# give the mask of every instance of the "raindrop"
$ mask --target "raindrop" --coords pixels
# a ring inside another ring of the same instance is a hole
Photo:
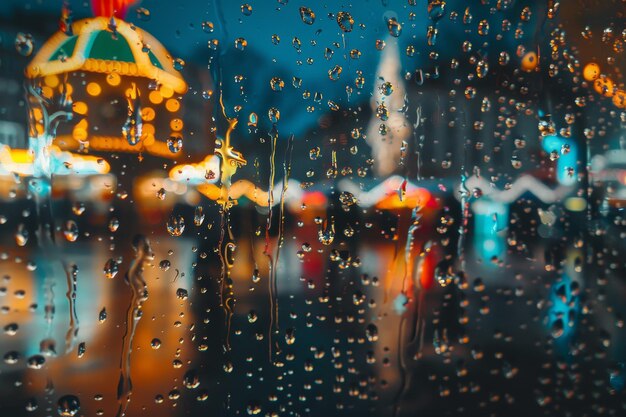
[[[171,153],[177,153],[182,149],[183,145],[183,141],[182,136],[178,135],[171,135],[167,140],[167,144],[168,148]]]
[[[77,223],[72,220],[68,220],[66,223],[63,233],[67,241],[72,242],[76,241],[78,237],[79,233]]]
[[[378,329],[376,325],[372,323],[370,323],[366,328],[366,337],[368,341],[373,342],[377,341],[379,336],[378,335]]]
[[[166,224],[168,233],[172,236],[176,237],[181,236],[185,228],[185,224],[184,219],[182,215],[172,215],[169,219]]]
[[[248,16],[250,16],[252,13],[252,6],[248,4],[243,4],[241,7],[241,11],[243,15]]]
[[[73,417],[79,412],[80,408],[80,401],[76,396],[72,395],[65,395],[58,400],[57,407],[57,411],[60,416],[65,417]]]
[[[18,53],[23,56],[30,56],[32,53],[34,48],[32,36],[30,34],[26,34],[19,32],[16,37],[15,42],[15,47]]]
[[[116,261],[114,259],[110,258],[105,263],[103,271],[106,278],[111,279],[112,279],[117,275],[118,271],[118,265]]]
[[[153,338],[150,343],[152,349],[157,350],[161,347],[161,340],[157,338]]]
[[[202,22],[201,26],[203,31],[207,33],[212,33],[214,29],[214,25],[213,23],[209,21],[204,21],[206,22]]]
[[[188,292],[186,289],[182,288],[178,288],[176,291],[176,295],[178,299],[185,300],[188,298]]]
[[[45,362],[45,360],[44,356],[36,354],[32,356],[27,359],[27,366],[31,369],[40,369],[44,366]]]
[[[98,318],[99,322],[102,323],[106,321],[107,317],[107,312],[105,307],[103,307],[99,313]]]
[[[335,65],[333,68],[328,71],[328,75],[330,79],[334,81],[338,80],[342,71],[342,67],[338,65]]]
[[[284,82],[281,78],[277,77],[273,77],[270,81],[270,85],[272,90],[275,91],[282,91],[282,90],[284,87]]]
[[[351,32],[353,28],[354,22],[354,21],[351,15],[347,12],[342,11],[337,14],[337,15],[336,19],[339,26],[343,32]]]
[[[247,47],[248,43],[246,39],[241,37],[235,39],[235,48],[242,51]]]
[[[315,14],[310,8],[302,6],[299,10],[301,18],[304,23],[308,25],[312,25],[314,23],[316,16]]]
[[[119,227],[119,220],[116,218],[112,218],[109,222],[108,227],[110,232],[116,232]]]
[[[394,37],[398,37],[400,36],[402,31],[402,27],[400,23],[393,17],[392,17],[387,20],[387,27],[390,35]]]
[[[24,224],[18,224],[18,229],[15,235],[15,240],[17,245],[21,247],[25,246],[27,244],[29,237],[29,233]]]
[[[194,389],[198,388],[200,384],[200,380],[198,375],[196,371],[194,370],[189,370],[184,374],[183,381],[183,385],[188,389]]]

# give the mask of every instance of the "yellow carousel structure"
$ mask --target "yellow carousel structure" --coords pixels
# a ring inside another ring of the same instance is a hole
[[[51,149],[79,152],[74,157],[79,158],[90,151],[137,153],[141,159],[144,153],[170,159],[180,156],[183,143],[181,109],[181,99],[188,86],[178,69],[182,69],[183,61],[172,57],[158,40],[145,31],[121,19],[118,7],[126,8],[129,2],[120,0],[94,2],[94,12],[103,14],[72,23],[69,18],[70,14],[64,8],[61,29],[42,46],[25,71],[30,112],[29,149],[35,164],[35,175],[51,175]],[[57,134],[57,127],[67,130],[66,126],[60,126],[59,121],[72,121],[69,131]]]

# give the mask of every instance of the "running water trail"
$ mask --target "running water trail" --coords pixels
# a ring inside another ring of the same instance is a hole
[[[272,336],[274,329],[278,330],[278,318],[275,314],[278,310],[277,301],[275,291],[275,266],[270,247],[270,231],[273,212],[272,208],[274,204],[274,200],[275,164],[276,149],[278,136],[278,132],[275,123],[269,133],[270,139],[270,170],[268,196],[268,213],[265,230],[265,245],[263,254],[267,257],[268,261],[269,275],[269,280],[268,284],[269,288],[270,308],[270,324],[268,332],[269,354],[270,363],[272,361],[273,353],[272,340]],[[278,342],[276,343],[277,352],[279,350]]]
[[[408,303],[412,305],[413,309],[402,314],[398,330],[397,349],[398,362],[400,373],[400,386],[394,399],[393,416],[397,416],[400,411],[402,400],[405,396],[410,386],[410,373],[407,369],[405,358],[407,348],[413,345],[418,332],[421,318],[422,290],[415,284],[417,264],[415,260],[416,243],[417,239],[416,233],[421,226],[422,208],[419,201],[412,211],[410,222],[407,228],[407,234],[404,255],[404,272],[401,291],[405,296]],[[404,166],[405,174],[403,182],[398,192],[402,202],[406,194],[406,187],[408,180],[408,167],[405,161],[407,151],[406,147],[401,154],[401,166]],[[405,344],[405,327],[410,314],[413,318],[411,322],[411,334],[409,338],[409,343]],[[414,136],[419,126],[422,108],[418,107],[416,114],[417,120],[414,126]],[[420,173],[419,154],[418,155],[417,178],[419,181]],[[415,300],[415,291],[419,292],[419,300]],[[409,277],[409,289],[405,283]]]
[[[283,165],[284,174],[281,195],[280,199],[279,226],[275,256],[273,258],[273,266],[271,266],[271,290],[273,294],[274,302],[273,304],[274,308],[272,315],[274,318],[275,327],[274,332],[279,332],[279,321],[278,300],[277,296],[278,292],[278,286],[277,267],[280,255],[280,250],[283,244],[284,236],[284,223],[285,217],[284,208],[285,199],[288,188],[288,182],[291,171],[291,165],[293,146],[294,135],[292,133],[288,139],[287,147],[284,158]],[[277,344],[277,350],[280,350]],[[270,327],[270,333],[272,330]]]
[[[66,353],[69,353],[73,348],[79,329],[79,321],[76,310],[77,284],[78,268],[75,264],[69,265],[63,265],[66,272],[67,280],[67,290],[66,295],[69,306],[69,327],[65,337]]]
[[[133,240],[133,248],[135,251],[135,258],[132,262],[125,278],[126,283],[131,287],[131,298],[128,307],[126,317],[126,329],[122,341],[122,346],[119,364],[120,374],[117,391],[118,410],[115,417],[120,417],[124,416],[132,395],[132,383],[130,370],[131,364],[131,356],[133,339],[139,322],[143,314],[143,305],[148,297],[148,292],[147,285],[143,277],[143,263],[153,257],[152,251],[148,239],[142,235],[137,235]]]
[[[232,148],[231,141],[231,135],[238,123],[238,119],[227,117],[223,100],[222,87],[220,82],[220,97],[219,101],[224,119],[228,122],[228,128],[223,139],[217,138],[215,142],[215,154],[220,160],[220,196],[217,201],[220,205],[220,238],[218,244],[218,252],[221,268],[221,304],[224,309],[227,332],[225,342],[225,350],[230,352],[230,330],[234,309],[235,300],[232,283],[230,281],[230,274],[234,261],[229,259],[234,253],[236,246],[229,222],[229,210],[233,203],[230,198],[229,193],[232,183],[232,177],[238,168],[247,163],[242,154]],[[226,240],[226,232],[228,232],[228,240]]]
[[[462,212],[461,223],[459,227],[459,238],[457,248],[457,257],[460,264],[461,271],[465,271],[466,266],[465,253],[464,249],[465,241],[469,219],[470,201],[469,203],[470,193],[466,186],[467,177],[464,172],[461,175],[461,183],[459,189],[461,200],[461,208]]]

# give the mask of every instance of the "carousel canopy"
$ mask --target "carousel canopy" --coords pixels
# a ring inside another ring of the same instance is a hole
[[[41,77],[80,70],[99,73],[117,73],[121,75],[148,78],[170,87],[179,94],[186,92],[187,86],[182,76],[174,67],[172,58],[160,42],[150,34],[116,17],[107,18],[102,16],[78,21],[72,24],[72,35],[59,31],[45,43],[26,69],[26,76],[30,78]]]

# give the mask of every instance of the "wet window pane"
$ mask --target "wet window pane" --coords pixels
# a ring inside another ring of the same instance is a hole
[[[582,1],[462,0],[277,1],[185,0],[179,2],[118,0],[68,1],[4,0],[0,5],[0,362],[0,415],[5,416],[455,416],[625,416],[626,340],[624,332],[626,257],[626,3],[622,0]]]

